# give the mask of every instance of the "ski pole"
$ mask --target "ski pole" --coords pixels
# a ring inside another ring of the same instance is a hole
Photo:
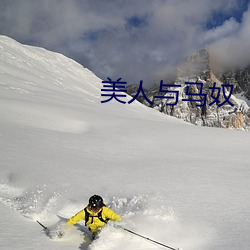
[[[167,248],[173,250],[181,250],[178,248],[174,248],[166,245],[162,243],[156,241],[144,236],[130,230],[125,228],[121,228],[124,230],[130,233],[145,239],[152,242]]]
[[[37,220],[37,223],[43,227],[45,229],[43,230],[48,230],[48,228],[42,224],[42,223]]]

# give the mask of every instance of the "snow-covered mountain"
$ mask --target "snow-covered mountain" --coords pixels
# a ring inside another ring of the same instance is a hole
[[[249,68],[223,71],[218,70],[215,65],[208,50],[202,49],[193,55],[187,58],[177,69],[176,79],[172,82],[165,84],[161,92],[159,84],[155,86],[150,90],[146,91],[147,97],[154,103],[151,106],[142,96],[140,101],[146,105],[153,107],[161,112],[181,119],[194,124],[203,126],[241,129],[248,130],[250,127],[250,109],[248,105],[250,103],[249,94],[250,87],[249,74]],[[139,87],[134,85],[134,88],[128,88],[128,93],[134,94]],[[233,85],[233,90],[231,96],[230,94],[230,87],[222,87],[225,85]],[[177,91],[179,95],[178,102],[173,106],[168,104],[174,104],[177,98],[176,95]],[[225,101],[224,92],[227,98],[230,95],[229,100]],[[158,96],[164,96],[168,98],[155,98]],[[167,87],[166,84],[171,84],[175,86]],[[218,101],[214,98],[218,95]],[[193,101],[181,101],[183,100],[195,100]],[[164,93],[167,90],[171,92]],[[191,93],[193,95],[187,95]]]
[[[250,245],[249,234],[250,203],[249,198],[250,191],[249,148],[250,134],[245,132],[194,126],[173,117],[167,116],[136,101],[131,104],[122,104],[115,101],[101,104],[101,95],[102,81],[91,72],[65,56],[39,48],[22,45],[8,37],[0,36],[0,194],[1,228],[0,249],[71,249],[110,250],[163,249],[160,246],[122,230],[109,225],[102,231],[99,238],[92,244],[84,234],[84,222],[68,230],[62,239],[49,239],[35,220],[39,220],[52,229],[59,220],[58,216],[68,218],[83,208],[87,204],[89,196],[96,193],[102,195],[106,204],[122,216],[123,226],[145,236],[175,248],[180,247],[186,250],[233,250],[237,249],[248,250]],[[128,96],[123,99],[128,102],[132,98]]]
[[[242,98],[246,99],[247,102],[250,103],[250,64],[249,66],[241,68],[226,70],[226,71],[221,73],[221,72],[217,74],[219,79],[225,83],[226,84],[233,84],[235,87],[235,93],[237,94]]]

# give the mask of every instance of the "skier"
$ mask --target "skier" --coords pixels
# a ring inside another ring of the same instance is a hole
[[[97,195],[94,195],[89,198],[89,203],[86,207],[70,218],[67,222],[67,224],[73,225],[80,221],[81,220],[85,220],[85,224],[89,229],[92,233],[92,238],[94,239],[97,235],[101,228],[105,226],[105,225],[109,220],[121,222],[121,217],[112,210],[110,208],[106,207],[101,196]]]

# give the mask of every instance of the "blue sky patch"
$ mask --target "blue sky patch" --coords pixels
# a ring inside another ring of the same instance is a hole
[[[128,26],[137,28],[143,26],[145,26],[147,22],[147,21],[146,17],[141,17],[134,15],[136,16],[132,16],[128,18],[127,17],[127,22]]]
[[[205,28],[208,29],[212,29],[222,25],[226,20],[228,20],[233,17],[238,23],[241,23],[243,15],[243,14],[248,8],[249,0],[240,0],[242,1],[238,1],[238,8],[233,10],[232,12],[228,13],[223,12],[223,10],[217,11],[214,12],[211,17],[209,21],[206,23]]]
[[[238,21],[239,20],[239,16],[237,19],[233,16],[231,15],[226,15],[225,13],[218,11],[216,11],[212,16],[210,20],[206,24],[205,28],[209,30],[210,29],[212,29],[222,25],[226,20],[228,20],[233,17]]]

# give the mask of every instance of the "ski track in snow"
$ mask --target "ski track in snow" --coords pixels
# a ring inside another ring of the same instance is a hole
[[[5,102],[1,101],[0,113],[4,113],[4,109],[8,108],[9,112],[1,118],[4,121],[13,122],[30,127],[44,129],[61,132],[71,133],[75,134],[87,132],[90,128],[90,126],[87,122],[75,119],[70,117],[66,115],[64,109],[64,114],[62,109],[56,108],[52,108],[47,105],[43,105],[33,104],[32,107],[29,103],[21,102],[16,102],[12,100],[11,102],[6,100]],[[20,107],[23,110],[20,113]]]

